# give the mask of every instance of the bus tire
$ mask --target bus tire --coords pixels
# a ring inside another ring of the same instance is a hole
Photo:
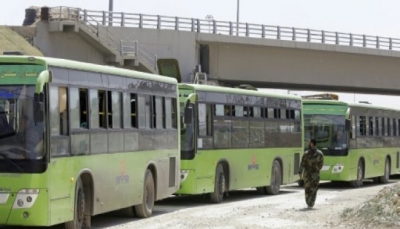
[[[350,182],[350,186],[355,188],[360,187],[363,185],[364,169],[364,165],[362,161],[360,160],[359,159],[357,170],[357,180],[352,181]]]
[[[154,207],[155,197],[155,188],[154,181],[152,173],[148,168],[146,171],[143,190],[143,196],[142,203],[134,207],[135,208],[136,216],[140,218],[147,218],[151,216]]]
[[[281,170],[281,166],[279,162],[276,159],[273,163],[271,175],[271,181],[270,186],[267,186],[266,188],[267,194],[271,195],[275,195],[279,194],[282,178]]]
[[[302,179],[297,181],[299,187],[304,187],[304,180]]]
[[[226,183],[225,178],[225,176],[222,164],[218,164],[216,171],[215,179],[214,192],[210,194],[211,201],[214,203],[219,203],[223,201],[223,197],[225,190]]]
[[[68,229],[80,229],[84,228],[85,218],[85,196],[83,186],[81,179],[78,179],[76,183],[75,193],[74,210],[74,217],[72,221],[68,222],[65,223],[65,228]]]
[[[386,158],[384,172],[383,176],[381,176],[379,177],[379,181],[380,183],[384,184],[388,183],[390,174],[390,165],[389,158]]]

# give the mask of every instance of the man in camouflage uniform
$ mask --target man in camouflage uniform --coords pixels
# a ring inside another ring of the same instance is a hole
[[[311,139],[309,143],[309,149],[304,154],[301,161],[299,173],[300,179],[304,179],[305,195],[305,199],[309,210],[314,206],[318,189],[320,178],[320,171],[323,165],[323,161],[324,157],[322,152],[316,148],[316,139]]]

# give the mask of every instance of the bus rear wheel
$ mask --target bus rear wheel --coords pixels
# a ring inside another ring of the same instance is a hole
[[[357,176],[357,180],[351,181],[350,184],[351,187],[361,187],[363,184],[364,170],[364,166],[362,161],[360,159],[358,163]]]
[[[224,172],[222,164],[218,164],[216,171],[215,182],[214,188],[214,192],[210,194],[211,200],[214,203],[219,203],[223,201],[223,197],[225,190],[226,183],[225,178]]]
[[[68,229],[80,229],[84,228],[85,212],[85,196],[81,179],[79,179],[76,183],[75,197],[74,216],[73,221],[67,222],[65,224],[65,228]]]
[[[155,190],[154,181],[152,173],[148,168],[146,171],[144,184],[143,199],[141,204],[136,206],[135,207],[136,216],[140,218],[147,218],[151,216],[154,205],[155,199]]]
[[[267,186],[266,189],[267,194],[271,195],[275,195],[279,194],[282,179],[281,168],[280,164],[276,159],[273,164],[271,176],[270,186]]]
[[[383,176],[379,177],[379,182],[383,184],[388,183],[390,174],[390,163],[388,158],[386,158],[384,172]]]

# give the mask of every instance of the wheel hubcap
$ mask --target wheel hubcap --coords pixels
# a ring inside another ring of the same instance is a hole
[[[82,191],[79,191],[78,196],[78,203],[77,214],[78,220],[80,223],[83,219],[84,208],[84,204],[83,200]]]
[[[389,168],[389,164],[387,161],[385,168],[386,169],[385,173],[386,179],[389,179],[389,171],[390,173]]]
[[[146,207],[149,211],[151,210],[153,206],[153,202],[151,201],[153,201],[152,197],[150,193],[150,184],[147,184],[146,187],[144,195],[145,203],[146,203]]]
[[[275,167],[273,175],[271,179],[272,179],[272,183],[275,189],[278,189],[279,184],[279,180],[277,176],[278,176],[278,169],[276,168]]]
[[[225,179],[223,174],[221,174],[220,179],[220,183],[219,185],[220,189],[219,187],[220,191],[220,194],[223,194],[225,190]]]
[[[362,169],[361,164],[358,169],[358,180],[361,181],[362,179]]]
[[[149,205],[149,197],[148,192],[148,188],[146,185],[145,198],[146,204]]]

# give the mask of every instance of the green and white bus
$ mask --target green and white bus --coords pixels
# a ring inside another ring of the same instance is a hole
[[[260,193],[279,194],[281,184],[297,182],[300,159],[303,153],[302,128],[302,104],[301,97],[268,93],[253,90],[196,84],[179,84],[179,99],[181,110],[192,110],[191,115],[184,113],[186,125],[181,129],[181,185],[176,195],[210,194],[211,200],[216,203],[223,201],[224,193],[233,190],[256,187]]]
[[[336,98],[328,95],[327,97],[318,99],[305,99],[303,103],[304,117],[305,143],[313,136],[317,141],[318,148],[324,153],[324,165],[320,174],[321,180],[334,181],[343,181],[350,182],[351,186],[356,187],[363,186],[363,179],[372,179],[377,182],[383,183],[387,183],[390,175],[400,173],[400,109],[374,106],[370,104],[360,103],[348,103],[335,100]]]
[[[150,217],[155,201],[168,197],[179,189],[180,161],[179,105],[177,107],[178,89],[177,81],[172,78],[105,66],[60,59],[20,56],[0,56],[0,225],[45,226],[65,223],[67,229],[79,229],[90,225],[91,216],[119,209],[133,209],[138,217]]]

